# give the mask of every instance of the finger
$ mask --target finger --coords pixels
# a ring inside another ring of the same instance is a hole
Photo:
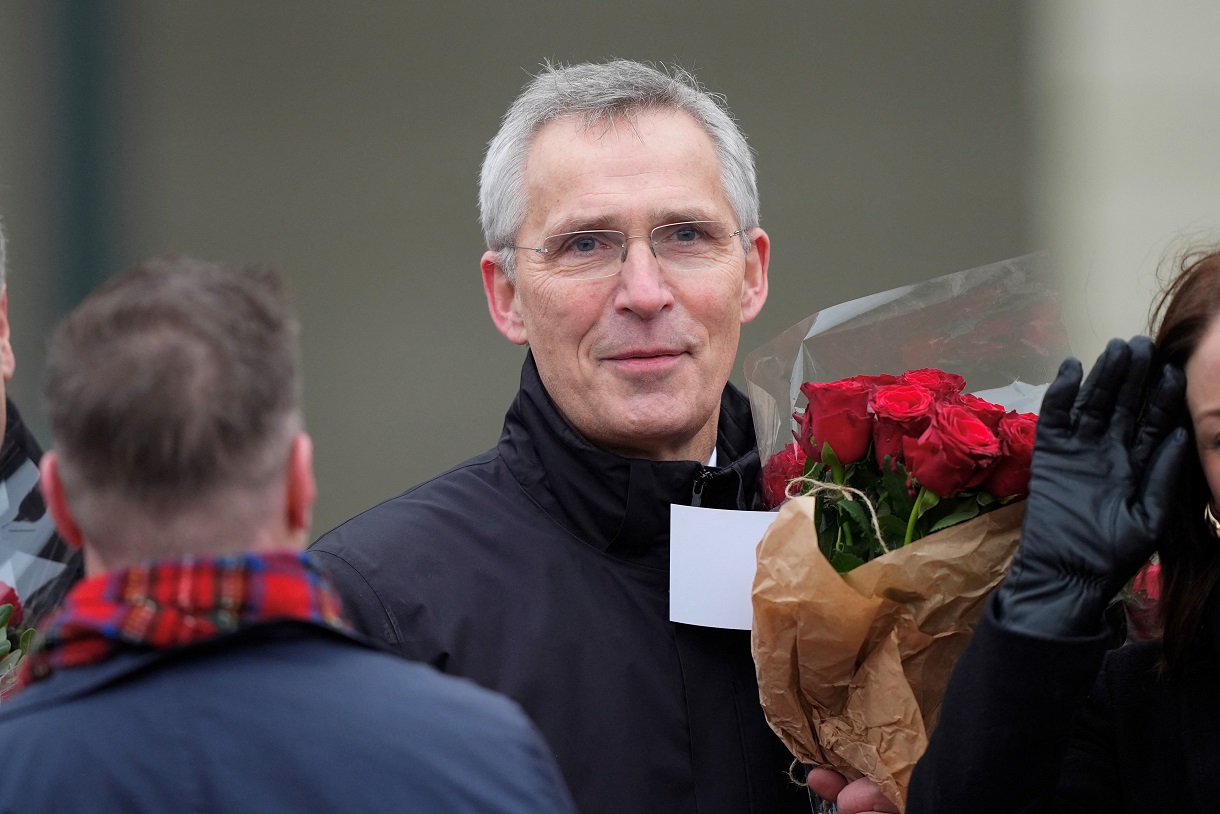
[[[1125,446],[1130,442],[1139,414],[1153,354],[1153,345],[1151,340],[1144,336],[1136,336],[1128,344],[1130,351],[1129,361],[1119,389],[1109,421],[1109,435]]]
[[[1045,431],[1070,431],[1072,407],[1076,399],[1082,376],[1082,367],[1079,361],[1072,356],[1063,361],[1055,378],[1050,384],[1044,394],[1038,418],[1037,429],[1039,435]]]
[[[1184,426],[1187,419],[1185,400],[1185,377],[1180,369],[1166,364],[1152,387],[1136,430],[1130,458],[1133,469],[1138,472],[1145,471],[1153,454],[1170,432],[1177,427]]]
[[[1123,385],[1132,349],[1122,340],[1112,338],[1087,376],[1076,400],[1074,421],[1077,436],[1096,437],[1104,434],[1114,409],[1115,399]]]
[[[1169,502],[1176,489],[1182,462],[1189,447],[1189,434],[1183,426],[1174,429],[1156,451],[1148,468],[1141,491],[1133,508],[1136,516],[1144,525],[1150,540],[1157,540],[1168,515]]]
[[[881,812],[885,814],[900,814],[898,807],[886,798],[876,784],[866,778],[862,778],[849,784],[839,793],[837,801],[839,814],[863,814],[867,812]]]
[[[806,780],[808,786],[822,799],[831,802],[836,801],[839,794],[847,784],[846,780],[840,773],[824,768],[811,768],[808,773]]]

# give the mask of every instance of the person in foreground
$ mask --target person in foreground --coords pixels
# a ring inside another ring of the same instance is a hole
[[[86,574],[45,629],[45,643],[28,658],[17,698],[0,708],[0,811],[200,812],[571,812],[570,800],[538,734],[515,704],[475,686],[383,653],[353,636],[335,591],[301,553],[315,492],[310,440],[303,430],[296,322],[271,271],[170,259],[147,262],[94,292],[58,329],[51,348],[45,385],[55,450],[43,456],[41,480],[50,510],[67,541],[83,548]]]
[[[617,61],[544,69],[517,98],[489,146],[481,174],[480,205],[487,246],[480,268],[493,323],[511,342],[529,346],[518,391],[495,448],[352,519],[321,538],[311,549],[335,579],[361,627],[397,652],[474,680],[518,700],[543,732],[582,812],[809,812],[809,795],[786,776],[792,758],[769,728],[760,707],[748,633],[675,624],[668,619],[670,505],[760,510],[758,454],[747,400],[728,383],[742,324],[756,317],[766,298],[769,240],[759,225],[753,155],[729,113],[688,74]]]
[[[1038,431],[1024,534],[1010,576],[990,601],[976,633],[953,673],[936,730],[912,777],[907,812],[1215,811],[1220,794],[1220,637],[1220,528],[1215,507],[1220,500],[1220,252],[1189,255],[1155,309],[1160,321],[1155,347],[1145,339],[1111,343],[1078,396],[1079,365],[1070,362],[1046,396]],[[1163,638],[1129,645],[1107,653],[1102,615],[1107,603],[1155,550],[1160,554]],[[856,782],[854,792],[864,796],[868,783]],[[1182,370],[1185,375],[1185,411],[1181,403]],[[1189,414],[1188,429],[1177,426]]]

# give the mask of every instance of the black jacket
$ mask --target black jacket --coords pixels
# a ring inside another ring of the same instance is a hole
[[[321,538],[312,549],[340,588],[348,614],[369,633],[400,653],[504,693],[523,705],[549,742],[581,812],[686,814],[809,811],[808,796],[786,778],[790,757],[767,726],[760,708],[748,632],[701,628],[668,622],[668,540],[670,503],[690,504],[696,490],[704,507],[757,508],[758,457],[747,403],[731,385],[723,393],[717,446],[720,468],[709,469],[695,462],[659,462],[622,458],[584,444],[556,412],[528,355],[519,390],[497,447],[352,519]]]
[[[42,453],[41,448],[22,420],[14,404],[6,399],[7,419],[0,454],[0,487],[5,495],[0,500],[0,566],[11,566],[17,578],[15,587],[24,607],[23,626],[37,626],[59,603],[68,591],[83,575],[83,558],[78,550],[72,549],[57,533],[40,492],[38,466]]]
[[[928,751],[915,767],[906,814],[965,814],[969,812],[1220,812],[1220,672],[1217,604],[1208,623],[1198,634],[1213,644],[1185,675],[1170,677],[1159,670],[1159,641],[1137,643],[1106,653],[1107,635],[1075,640],[1039,639],[1006,630],[996,618],[993,600],[954,671]]]

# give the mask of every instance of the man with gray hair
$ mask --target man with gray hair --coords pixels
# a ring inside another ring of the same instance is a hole
[[[0,811],[122,812],[447,812],[451,814],[568,814],[571,801],[543,741],[516,704],[472,684],[386,654],[354,634],[332,586],[302,552],[315,493],[311,442],[303,427],[297,324],[276,275],[259,267],[233,267],[172,258],[148,262],[110,281],[88,297],[57,331],[49,356],[46,390],[55,449],[44,456],[40,472],[48,506],[67,541],[84,549],[86,578],[71,591],[22,671],[23,689],[0,709],[0,741],[7,746],[0,770]]]
[[[487,151],[480,180],[480,206],[487,247],[480,266],[492,321],[510,341],[528,347],[519,390],[494,449],[343,524],[313,546],[363,628],[398,652],[503,692],[520,702],[547,737],[580,810],[588,812],[808,812],[807,794],[787,779],[791,757],[769,729],[761,712],[747,633],[674,624],[668,618],[670,504],[732,509],[759,509],[759,462],[748,403],[728,382],[743,324],[756,316],[766,299],[769,239],[760,227],[751,149],[721,101],[683,70],[664,72],[633,61],[545,68],[515,100]]]

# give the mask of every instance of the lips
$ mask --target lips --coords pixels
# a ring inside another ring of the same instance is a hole
[[[685,351],[681,349],[659,348],[646,348],[620,352],[612,354],[606,357],[610,361],[619,361],[644,360],[662,357],[674,357],[682,355]]]

